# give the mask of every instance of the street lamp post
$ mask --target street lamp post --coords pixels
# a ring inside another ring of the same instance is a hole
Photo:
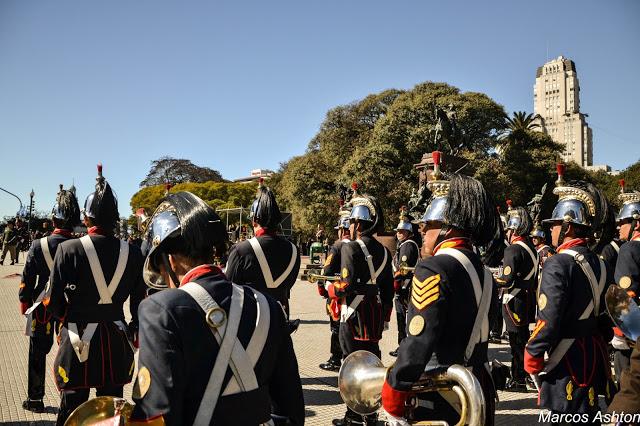
[[[0,190],[16,198],[19,202],[19,207],[20,205],[19,211],[22,210],[23,207],[21,199],[16,195],[14,193],[10,192],[5,189],[0,187]]]
[[[31,239],[31,235],[30,231],[32,215],[33,207],[33,199],[35,194],[33,188],[29,194],[30,196],[29,212],[28,219],[28,242],[30,247]]]

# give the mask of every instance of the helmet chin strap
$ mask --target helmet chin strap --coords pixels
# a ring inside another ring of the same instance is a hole
[[[169,275],[171,279],[177,287],[180,285],[180,281],[177,276],[175,272],[171,267],[168,256],[166,253],[162,252],[160,255],[163,264]]]
[[[558,242],[558,246],[562,245],[567,231],[568,230],[569,222],[563,221],[560,232]]]
[[[634,232],[638,222],[639,221],[635,218],[633,218],[631,224],[627,238],[627,241],[631,241],[633,237]]]
[[[449,230],[449,226],[443,223],[440,229],[438,236],[435,241],[434,248],[438,246],[441,242],[445,240],[446,234]]]

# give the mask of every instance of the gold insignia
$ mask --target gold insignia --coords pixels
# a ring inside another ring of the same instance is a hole
[[[422,310],[437,300],[439,296],[439,285],[441,278],[439,274],[428,277],[422,281],[418,280],[414,275],[412,282],[412,302],[418,310]]]
[[[529,339],[529,341],[533,340],[546,324],[546,321],[542,320],[538,320],[538,321]]]
[[[632,282],[631,277],[627,276],[624,276],[620,278],[619,283],[620,287],[624,289],[626,289],[630,287]]]
[[[150,387],[151,383],[151,378],[149,370],[145,367],[143,367],[139,370],[132,392],[132,397],[135,399],[142,399],[146,394]]]
[[[51,324],[49,321],[46,325],[46,334],[49,335],[51,331]]]
[[[573,388],[573,384],[571,380],[569,380],[566,386],[566,391],[567,395],[566,398],[569,402],[570,401],[574,398],[572,396]]]
[[[609,400],[611,399],[610,388],[610,383],[611,382],[607,381],[605,391],[606,389],[606,394],[607,400]]]
[[[593,407],[595,404],[595,391],[593,387],[590,387],[588,393],[589,401],[589,405]]]
[[[409,333],[414,336],[416,336],[420,334],[423,330],[424,329],[425,321],[423,317],[419,315],[415,315],[411,320],[409,326]]]
[[[516,322],[519,323],[521,322],[519,321],[521,321],[519,316],[515,313],[513,313],[513,317]]]
[[[405,255],[403,256],[402,256],[401,260],[402,262],[406,262],[407,260],[407,256]]]
[[[333,253],[330,253],[327,257],[325,261],[324,266],[326,267],[330,265],[333,258]]]
[[[69,378],[67,376],[65,369],[61,366],[59,366],[58,369],[58,373],[59,375],[62,379],[64,383],[68,383],[69,382]]]
[[[31,323],[31,328],[32,332],[35,331],[36,327],[36,321],[34,318]]]
[[[135,366],[135,358],[132,362],[131,366],[130,367],[129,372],[128,374],[130,378],[132,374]]]
[[[349,272],[347,268],[345,266],[342,270],[342,278],[347,278],[349,276]]]
[[[540,310],[542,310],[546,307],[547,303],[547,298],[545,294],[541,293],[538,299],[538,306]]]
[[[506,266],[505,268],[504,266],[503,273],[505,275],[510,275],[512,271],[512,268],[510,266]]]

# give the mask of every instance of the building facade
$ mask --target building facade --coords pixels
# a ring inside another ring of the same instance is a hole
[[[586,122],[586,115],[580,112],[580,88],[575,65],[572,61],[561,56],[538,67],[534,89],[534,113],[540,115],[542,128],[554,141],[564,146],[563,158],[564,162],[573,161],[583,167],[591,166],[593,162],[593,152],[592,131]]]

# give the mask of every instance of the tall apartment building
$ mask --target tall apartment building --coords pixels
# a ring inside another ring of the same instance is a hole
[[[580,112],[580,87],[574,62],[561,56],[546,63],[537,69],[534,91],[534,113],[542,117],[542,129],[556,142],[563,145],[565,149],[563,155],[564,162],[573,161],[583,167],[592,166],[593,160],[592,131],[586,122],[586,116]]]

